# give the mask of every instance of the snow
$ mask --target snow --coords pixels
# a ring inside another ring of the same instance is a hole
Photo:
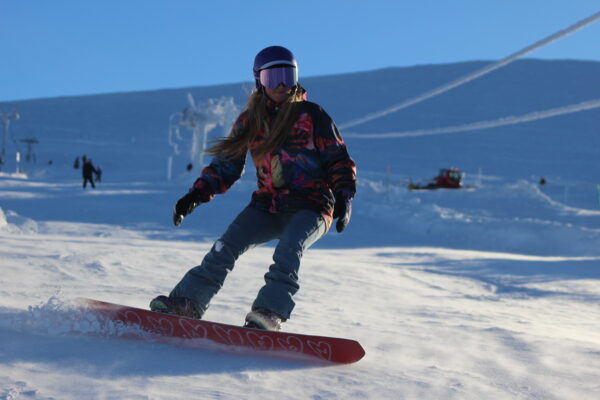
[[[331,232],[304,255],[296,311],[284,327],[287,331],[358,339],[367,352],[364,359],[353,365],[333,366],[261,356],[68,334],[73,326],[88,334],[98,328],[92,319],[83,319],[72,303],[77,296],[146,308],[151,297],[168,292],[190,267],[195,266],[249,198],[255,184],[251,170],[228,193],[197,209],[178,229],[171,225],[171,208],[196,177],[184,171],[182,158],[174,163],[175,180],[166,182],[167,124],[173,108],[164,111],[164,124],[144,136],[128,118],[115,116],[110,127],[94,129],[90,114],[77,115],[63,130],[55,120],[39,133],[38,165],[21,163],[27,174],[0,172],[0,399],[180,399],[184,398],[249,399],[596,399],[600,397],[600,217],[597,187],[598,160],[597,125],[585,129],[585,121],[597,121],[597,110],[487,132],[406,139],[348,140],[349,149],[359,164],[359,185],[352,221],[344,234]],[[240,325],[252,302],[272,257],[272,243],[243,254],[204,318]],[[465,168],[469,190],[408,191],[405,179],[426,179],[449,165]],[[82,190],[78,171],[70,167],[75,157],[87,152],[104,169],[103,181],[94,189]],[[78,98],[38,100],[42,106],[69,112]],[[126,94],[80,98],[104,104],[106,109]],[[26,122],[30,103],[21,103],[22,125]],[[576,121],[577,131],[564,128],[566,121]],[[394,159],[389,174],[380,164]],[[452,152],[431,151],[434,143]],[[56,160],[52,166],[44,165],[44,157]],[[484,111],[471,119],[485,120]],[[584,100],[573,96],[565,104]],[[555,156],[558,143],[564,157]],[[41,127],[48,119],[38,114]],[[537,183],[544,173],[547,185]],[[384,131],[400,129],[392,123]]]

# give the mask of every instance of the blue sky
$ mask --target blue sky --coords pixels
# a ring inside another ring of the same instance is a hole
[[[596,0],[498,0],[340,1],[314,0],[292,1],[110,0],[87,1],[79,0],[0,0],[0,101],[195,86],[250,81],[253,57],[261,48],[274,44],[290,47],[298,59],[301,77],[370,70],[387,67],[475,60],[497,60],[599,11],[600,3]],[[579,59],[600,61],[600,21],[537,51],[528,57],[550,59]]]

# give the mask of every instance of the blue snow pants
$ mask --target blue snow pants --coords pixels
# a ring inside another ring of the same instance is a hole
[[[327,230],[324,218],[313,210],[300,210],[293,213],[272,214],[258,209],[250,205],[245,208],[231,224],[221,238],[217,240],[200,265],[189,270],[171,292],[170,296],[185,297],[192,301],[201,315],[206,311],[212,298],[221,288],[228,274],[232,270],[237,259],[247,250],[274,239],[279,239],[273,255],[273,263],[264,277],[266,283],[260,290],[253,304],[252,308],[263,308],[273,311],[288,320],[295,304],[292,298],[299,288],[298,277],[300,262],[303,252],[325,234]]]

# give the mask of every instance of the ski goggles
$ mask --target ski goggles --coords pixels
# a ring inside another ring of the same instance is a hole
[[[260,70],[260,81],[261,85],[270,89],[276,89],[282,82],[287,88],[292,88],[297,85],[298,79],[297,68],[293,67],[277,67],[273,68],[264,69]]]

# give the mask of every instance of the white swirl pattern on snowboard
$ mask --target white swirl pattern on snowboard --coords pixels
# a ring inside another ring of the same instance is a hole
[[[318,341],[314,341],[294,335],[289,335],[277,332],[276,334],[285,336],[273,338],[269,333],[237,327],[230,327],[214,324],[210,328],[218,338],[218,342],[234,346],[244,346],[264,351],[279,350],[296,353],[305,353],[308,349],[320,358],[326,360],[332,360],[332,349],[329,343]],[[173,320],[173,316],[165,317],[157,317],[140,314],[131,310],[117,313],[119,319],[128,324],[138,325],[156,334],[167,336],[177,336],[177,327]],[[183,333],[183,337],[194,339],[207,339],[212,340],[216,339],[202,323],[196,323],[192,320],[184,318],[177,318],[177,324]]]

